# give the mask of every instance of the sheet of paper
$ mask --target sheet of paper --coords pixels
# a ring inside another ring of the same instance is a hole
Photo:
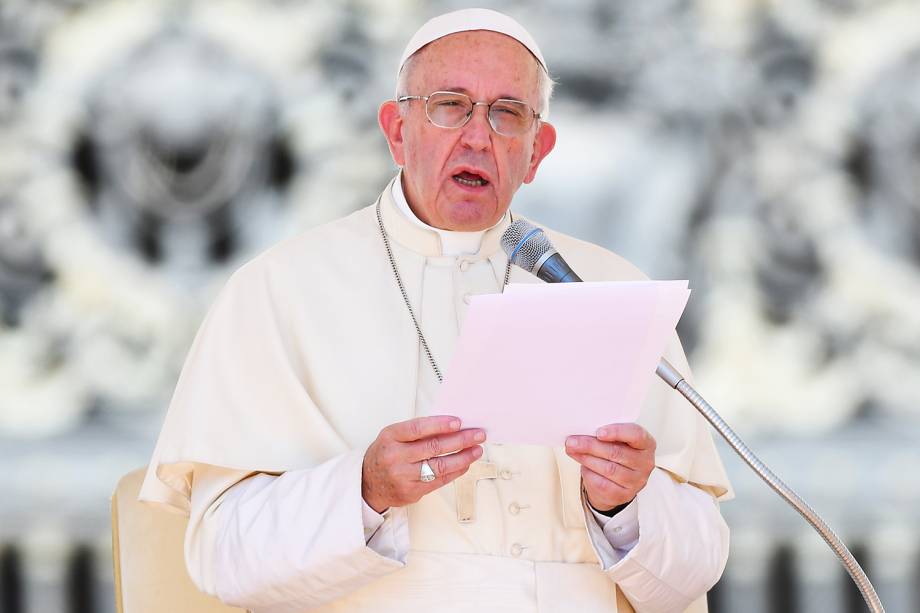
[[[595,282],[560,284],[516,284],[508,286],[503,294],[483,295],[473,297],[455,352],[431,412],[460,416],[464,427],[485,427],[489,442],[560,446],[569,434],[593,434],[600,425],[636,420],[658,363],[690,295],[686,281],[639,281],[635,282]]]

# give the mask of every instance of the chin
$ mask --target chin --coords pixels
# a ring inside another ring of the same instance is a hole
[[[446,220],[451,230],[458,231],[465,231],[469,232],[485,230],[493,226],[498,220],[491,217],[475,216],[452,216]]]
[[[469,202],[463,202],[450,205],[443,219],[450,230],[459,231],[480,231],[491,227],[497,223],[502,215],[496,213],[493,205],[487,208],[480,204]]]

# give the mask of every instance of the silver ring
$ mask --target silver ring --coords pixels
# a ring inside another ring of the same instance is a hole
[[[420,468],[420,481],[425,482],[430,482],[436,479],[436,475],[427,460],[422,460]]]

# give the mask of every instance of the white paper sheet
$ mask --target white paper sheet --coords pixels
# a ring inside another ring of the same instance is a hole
[[[464,427],[485,427],[489,442],[560,446],[569,434],[592,434],[604,424],[636,421],[658,362],[689,298],[688,281],[641,281],[633,282],[595,282],[556,284],[512,284],[501,294],[474,296],[453,357],[431,413],[460,416]]]

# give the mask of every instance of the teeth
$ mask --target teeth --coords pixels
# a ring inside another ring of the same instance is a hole
[[[463,178],[458,176],[453,176],[454,180],[464,185],[472,187],[482,186],[488,183],[483,179],[479,179],[471,180]]]

